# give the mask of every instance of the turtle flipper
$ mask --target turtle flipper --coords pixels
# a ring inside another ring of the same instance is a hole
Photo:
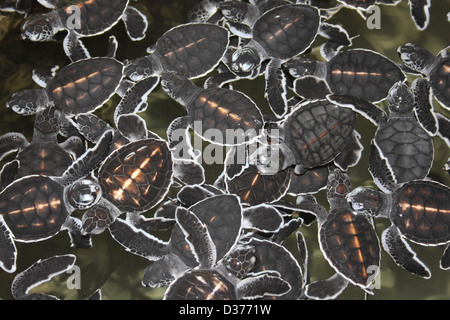
[[[450,246],[449,244],[445,250],[440,262],[440,268],[444,270],[449,270],[450,268]]]
[[[144,271],[144,276],[142,282],[143,286],[154,288],[156,288],[169,285],[174,279],[189,269],[180,258],[173,254],[169,254],[161,259],[150,264]]]
[[[7,226],[1,214],[0,217],[0,267],[4,270],[9,273],[15,272],[16,268],[16,264],[17,252],[14,241],[14,237],[13,235]]]
[[[24,135],[20,133],[14,132],[9,132],[0,137],[0,160],[10,153],[20,150],[22,150],[31,144],[29,143]]]
[[[381,151],[374,140],[371,144],[369,164],[369,171],[373,178],[375,183],[383,192],[390,193],[396,188],[397,182],[395,175],[388,161],[388,159],[383,156]]]
[[[125,114],[133,114],[145,111],[147,107],[147,100],[148,96],[154,89],[159,81],[159,77],[157,76],[146,78],[138,82],[130,88],[128,90],[125,94],[122,99],[117,106],[115,110],[114,116],[114,120],[117,124],[117,119],[120,115]]]
[[[118,117],[116,125],[118,130],[127,138],[131,141],[136,141],[148,138],[148,131],[147,126],[145,120],[141,117],[137,115],[133,114],[125,114]]]
[[[118,218],[109,226],[109,230],[113,238],[128,251],[152,261],[158,260],[168,254],[167,243],[160,240],[144,231],[137,228],[119,218]]]
[[[175,216],[178,224],[181,228],[191,249],[191,250],[200,266],[207,268],[211,268],[216,264],[217,256],[216,248],[212,240],[206,225],[202,223],[194,213],[182,207],[179,207],[176,212]]]
[[[433,111],[432,98],[430,94],[430,86],[428,81],[422,78],[418,78],[412,83],[412,88],[414,92],[414,111],[418,120],[420,125],[432,136],[436,135],[438,129],[438,125],[436,117]]]
[[[277,232],[283,224],[283,218],[281,213],[275,208],[269,205],[264,204],[260,204],[255,206],[250,207],[243,210],[243,228],[249,228],[264,232]]]
[[[17,177],[19,166],[19,160],[15,160],[5,164],[2,168],[0,172],[0,191],[1,191],[5,188],[11,183],[15,181]]]
[[[288,110],[288,105],[286,95],[287,94],[286,87],[286,79],[284,73],[281,68],[281,61],[277,59],[272,59],[267,66],[266,73],[266,85],[265,96],[273,113],[279,118],[283,118],[287,114]]]
[[[411,0],[409,1],[410,7],[410,12],[416,26],[418,30],[422,30],[421,31],[426,29],[428,25],[430,20],[429,9],[431,5],[430,0]]]
[[[324,22],[322,22],[319,29],[319,34],[327,39],[328,39],[321,47],[320,51],[322,56],[328,61],[332,58],[344,47],[350,46],[352,43],[351,39],[346,30],[342,27],[338,25],[335,25]]]
[[[325,280],[321,280],[311,283],[306,286],[306,293],[305,291],[306,296],[312,299],[324,300],[333,299],[340,295],[347,286],[349,282],[341,275],[336,273],[336,274]]]
[[[268,295],[275,296],[280,296],[288,292],[291,288],[290,284],[286,281],[281,278],[282,277],[272,275],[273,273],[272,271],[270,274],[266,273],[254,276],[254,277],[242,279],[237,285],[237,293],[238,299],[254,299],[261,298]]]
[[[397,264],[402,267],[406,270],[412,273],[427,279],[431,277],[430,271],[424,263],[418,259],[416,254],[402,237],[399,233],[398,229],[394,226],[390,226],[383,232],[382,237],[382,242],[383,246],[386,251],[393,259]]]
[[[68,230],[71,243],[71,247],[80,248],[91,248],[92,244],[90,235],[86,235],[82,234],[82,225],[81,221],[77,218],[70,216],[69,216],[63,227],[63,228]]]
[[[331,93],[329,88],[326,82],[314,76],[304,76],[295,79],[293,83],[293,91],[298,95],[303,98],[312,100],[317,99],[325,99],[327,95]]]
[[[205,171],[202,165],[195,160],[179,159],[174,159],[174,177],[179,180],[183,183],[187,185],[203,184],[205,181]]]
[[[346,171],[350,167],[355,166],[359,161],[362,155],[362,152],[364,148],[360,141],[361,136],[355,129],[351,139],[348,143],[346,147],[334,160],[334,162],[341,170]]]
[[[86,59],[91,57],[88,51],[84,45],[80,40],[77,35],[73,32],[68,32],[68,33],[63,42],[64,51],[71,61],[74,62],[81,60]]]
[[[148,25],[148,21],[145,15],[135,8],[130,6],[128,6],[123,14],[122,19],[125,24],[126,31],[131,40],[136,41],[142,40],[146,35]]]
[[[450,120],[441,114],[440,113],[436,113],[436,116],[438,121],[439,127],[438,134],[446,143],[450,148]]]
[[[16,275],[12,283],[11,292],[15,299],[57,299],[56,297],[45,294],[28,294],[29,290],[42,283],[50,280],[57,275],[58,275],[67,271],[74,266],[76,259],[75,255],[70,254],[65,255],[55,256],[44,260],[40,260],[36,262],[27,269]]]

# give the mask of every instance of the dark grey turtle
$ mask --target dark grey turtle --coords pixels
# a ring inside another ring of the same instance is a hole
[[[449,222],[450,204],[450,187],[431,180],[415,180],[399,185],[394,192],[388,194],[369,188],[358,188],[347,195],[347,200],[356,212],[362,216],[379,217],[388,218],[392,224],[382,232],[382,243],[384,248],[391,256],[396,263],[410,272],[425,278],[430,278],[431,274],[428,268],[417,256],[411,247],[407,244],[406,240],[425,246],[431,246],[444,245],[450,242]],[[446,270],[450,268],[450,251],[447,246],[440,264],[441,268]]]
[[[265,173],[278,171],[294,165],[297,174],[305,173],[306,169],[321,166],[332,162],[354,140],[352,153],[355,153],[354,161],[358,162],[362,148],[358,141],[359,135],[354,129],[357,114],[348,108],[343,108],[324,100],[316,101],[308,101],[298,104],[294,109],[279,126],[278,142],[268,146],[264,145],[250,156],[251,161],[256,164],[259,170]]]
[[[373,102],[378,102],[386,98],[391,87],[399,81],[403,81],[407,78],[398,65],[386,57],[376,52],[365,49],[353,49],[340,52],[326,62],[322,62],[300,56],[289,60],[284,64],[288,69],[290,74],[296,78],[293,85],[294,91],[301,96],[307,98],[320,98],[324,99],[328,93],[337,94],[350,95]],[[325,81],[326,88],[325,92],[319,83],[313,93],[304,92],[304,81],[310,81],[311,77],[317,78],[317,81]]]
[[[110,225],[109,229],[114,239],[128,251],[154,262],[145,269],[143,282],[143,286],[158,287],[167,285],[184,272],[197,266],[207,258],[199,255],[203,252],[194,252],[192,246],[210,245],[210,241],[212,241],[213,252],[217,260],[222,259],[237,242],[242,230],[242,209],[238,198],[233,195],[217,195],[205,199],[188,208],[177,207],[175,217],[177,223],[172,231],[169,241],[165,242],[142,230],[137,228],[121,219],[118,219]],[[198,235],[186,236],[184,231],[199,223]]]
[[[307,170],[301,174],[296,174],[293,170],[291,173],[291,182],[288,189],[287,193],[293,195],[308,194],[312,194],[316,193],[321,190],[326,188],[329,170],[327,165],[313,168]]]
[[[407,67],[424,75],[429,82],[433,95],[439,102],[442,106],[448,110],[450,110],[450,61],[449,49],[448,47],[441,50],[437,56],[434,55],[426,49],[416,44],[408,43],[397,49],[398,54]]]
[[[330,95],[329,100],[342,106],[349,106],[366,116],[378,126],[376,133],[371,145],[370,165],[369,170],[379,188],[388,192],[394,189],[396,184],[426,177],[433,163],[434,153],[433,142],[429,133],[417,120],[413,111],[427,108],[428,96],[424,97],[421,86],[425,83],[420,79],[416,79],[413,84],[414,92],[405,83],[399,82],[395,84],[389,92],[388,99],[388,104],[390,112],[389,118],[381,108],[354,97]],[[431,123],[436,120],[429,116],[425,121],[429,120]],[[425,116],[431,112],[424,112]],[[415,114],[419,116],[420,112]]]
[[[347,204],[346,195],[351,191],[350,178],[338,168],[329,174],[327,189],[327,194],[330,205],[330,212],[313,200],[299,197],[298,202],[306,210],[310,207],[311,212],[317,215],[319,227],[319,242],[321,250],[326,258],[337,274],[326,280],[322,280],[309,284],[306,288],[306,295],[311,298],[320,299],[331,299],[336,297],[351,283],[360,287],[365,291],[372,294],[371,287],[372,281],[379,271],[380,263],[380,249],[379,240],[372,221],[367,217],[358,214]]]
[[[411,16],[418,30],[425,30],[429,23],[429,9],[431,6],[430,0],[410,0],[409,3]],[[337,0],[346,6],[356,10],[366,19],[365,14],[373,5],[396,5],[402,0]]]
[[[280,118],[284,117],[288,111],[286,98],[285,77],[280,68],[285,61],[306,51],[312,44],[319,33],[338,39],[325,43],[323,51],[328,54],[344,45],[350,45],[351,41],[347,33],[341,28],[321,21],[322,17],[318,8],[309,5],[297,4],[290,4],[276,7],[266,12],[258,18],[252,27],[247,26],[239,29],[238,36],[245,38],[252,38],[249,42],[232,54],[230,70],[235,73],[249,72],[259,65],[265,60],[270,59],[265,72],[266,82],[266,88],[265,95],[274,114]]]
[[[221,13],[218,9],[218,6],[222,3],[230,0],[201,0],[189,10],[187,17],[187,21],[190,23],[206,23],[204,22],[213,23],[218,23],[223,17]]]
[[[97,57],[84,59],[71,63],[60,70],[56,74],[48,75],[34,73],[33,79],[44,88],[21,90],[13,94],[6,106],[18,114],[27,115],[31,115],[48,106],[53,105],[59,110],[68,116],[73,116],[81,113],[92,112],[103,105],[116,92],[121,88],[122,81],[124,77],[124,65],[113,57],[117,43],[114,37],[110,37],[110,51],[107,57]]]
[[[50,280],[54,277],[60,274],[65,273],[71,269],[75,264],[76,256],[71,254],[65,255],[57,255],[43,260],[39,260],[32,264],[30,267],[16,275],[12,283],[11,290],[12,296],[17,300],[59,300],[56,296],[43,293],[28,293],[31,289],[41,284]]]
[[[67,55],[73,60],[81,51],[88,54],[78,38],[94,36],[105,33],[121,20],[125,23],[126,30],[130,38],[135,41],[142,40],[145,36],[148,24],[147,17],[135,8],[129,5],[129,0],[52,0],[45,1],[48,7],[53,9],[49,12],[44,14],[34,15],[26,19],[22,26],[22,38],[32,41],[48,41],[53,39],[55,34],[66,29],[67,35],[64,41],[64,49]]]
[[[74,136],[70,137],[60,144],[58,141],[58,135],[63,127],[66,120],[61,112],[52,106],[37,113],[34,123],[34,132],[30,143],[23,134],[15,132],[8,133],[0,137],[0,160],[11,152],[18,151],[16,158],[19,162],[19,166],[16,177],[22,177],[28,175],[35,174],[51,176],[61,176],[76,158],[82,154],[84,148],[82,140],[78,137]]]
[[[90,234],[100,234],[119,216],[123,213],[136,216],[158,205],[168,192],[172,183],[173,171],[173,158],[166,141],[147,129],[145,121],[137,115],[121,115],[118,120],[118,130],[114,130],[114,137],[112,147],[108,156],[101,165],[96,176],[102,190],[102,197],[98,204],[83,214],[83,232]],[[86,138],[95,143],[101,133],[112,128],[104,121],[91,113],[77,116],[77,127]]]
[[[188,115],[174,120],[168,130],[169,142],[173,141],[175,136],[185,136],[184,130],[186,130],[190,127],[200,136],[204,139],[213,143],[223,145],[234,145],[248,143],[255,139],[259,135],[264,123],[261,112],[254,102],[246,95],[240,92],[224,88],[212,88],[204,89],[196,86],[188,79],[178,74],[170,72],[162,74],[161,85],[168,95],[186,108]]]
[[[128,77],[134,81],[139,81],[147,77],[159,75],[163,72],[176,72],[188,78],[196,78],[204,75],[212,70],[218,65],[225,53],[229,42],[229,32],[224,28],[217,25],[206,23],[193,23],[176,26],[162,35],[151,50],[149,55],[131,60],[128,63],[125,72]]]
[[[78,159],[59,177],[52,177],[40,175],[32,175],[21,178],[8,185],[0,194],[0,211],[3,216],[1,229],[2,231],[1,256],[3,260],[2,267],[8,272],[13,272],[16,267],[15,263],[16,251],[13,240],[23,242],[30,242],[41,241],[51,237],[64,229],[68,230],[73,246],[85,248],[91,246],[90,238],[81,234],[81,222],[76,218],[70,216],[75,209],[83,210],[92,206],[100,199],[101,189],[99,185],[90,180],[83,178],[97,167],[109,151],[112,138],[112,132],[108,131],[94,148],[89,149]]]

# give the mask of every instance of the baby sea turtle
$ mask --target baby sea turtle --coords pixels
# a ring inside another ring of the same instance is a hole
[[[1,257],[8,260],[3,262],[2,267],[8,272],[13,272],[15,268],[16,249],[12,240],[23,242],[29,242],[42,241],[55,235],[60,231],[64,229],[68,230],[73,246],[85,248],[90,246],[90,238],[81,234],[81,222],[70,215],[76,209],[85,210],[100,200],[101,192],[100,186],[90,180],[83,178],[96,168],[107,154],[109,150],[112,137],[112,133],[107,131],[97,145],[87,151],[78,159],[59,177],[54,176],[32,175],[21,178],[8,185],[0,194],[0,210],[2,217],[1,224],[2,238],[2,250]]]
[[[34,128],[31,142],[28,142],[26,138],[23,134],[16,132],[11,132],[0,137],[0,160],[10,152],[19,151],[16,158],[19,162],[17,177],[22,177],[28,175],[35,174],[51,176],[61,176],[76,158],[82,154],[84,148],[83,143],[79,137],[74,136],[70,137],[60,144],[58,141],[58,135],[63,127],[63,123],[66,121],[63,114],[58,110],[52,106],[37,113],[34,123]]]
[[[385,114],[384,110],[374,105],[353,97],[330,95],[329,100],[342,106],[348,105],[359,111],[378,126],[376,133],[371,145],[370,165],[369,170],[379,188],[388,192],[394,189],[396,184],[426,177],[432,165],[434,154],[433,143],[430,135],[417,120],[413,111],[427,108],[428,99],[422,95],[422,90],[418,90],[423,83],[421,78],[413,82],[414,91],[407,85],[401,82],[396,83],[391,89],[388,96],[389,117]],[[420,95],[414,96],[414,92]]]
[[[420,30],[425,30],[429,23],[429,9],[431,6],[430,0],[409,0],[408,2],[410,6],[410,12],[417,29]],[[396,5],[402,0],[337,0],[342,3],[347,7],[355,9],[366,19],[364,12],[368,12],[373,13],[370,9],[373,5]]]
[[[416,180],[399,185],[392,193],[388,194],[369,188],[359,187],[347,195],[347,200],[358,214],[373,217],[382,217],[387,218],[392,222],[391,226],[384,230],[382,236],[382,243],[384,248],[391,256],[396,263],[410,272],[425,278],[431,278],[431,273],[427,266],[419,260],[416,254],[407,243],[405,239],[424,246],[435,246],[450,243],[449,221],[450,203],[450,187],[431,180]],[[450,268],[450,251],[447,246],[441,261],[441,268],[446,269]]]
[[[75,264],[76,256],[71,254],[65,255],[57,255],[43,260],[39,260],[32,264],[30,267],[16,275],[12,283],[11,290],[12,296],[17,300],[59,300],[55,296],[43,293],[28,293],[32,288],[52,279],[54,277],[60,274],[65,273],[71,269]]]
[[[120,219],[111,224],[109,229],[114,239],[128,251],[154,262],[144,270],[144,278],[142,282],[144,286],[157,287],[167,285],[184,272],[195,267],[206,257],[200,256],[201,252],[194,252],[192,246],[205,245],[212,241],[216,259],[220,260],[235,246],[241,233],[242,227],[242,209],[238,198],[233,195],[219,195],[209,197],[187,208],[179,206],[176,210],[175,217],[177,223],[172,231],[169,241],[165,242],[147,233]],[[199,235],[185,236],[184,230],[189,230],[198,224],[202,225],[198,229]]]
[[[322,299],[330,299],[336,297],[351,283],[360,287],[367,292],[372,294],[370,287],[375,275],[379,272],[380,260],[380,248],[379,241],[372,222],[369,218],[362,215],[358,215],[348,204],[345,197],[351,190],[351,185],[349,177],[339,169],[335,169],[329,176],[327,186],[327,194],[330,205],[330,210],[328,214],[325,208],[313,201],[299,197],[299,206],[305,205],[305,210],[310,205],[311,211],[317,215],[319,227],[319,242],[321,250],[327,260],[338,274],[326,280],[314,282],[308,285],[306,289],[306,295],[311,298]]]
[[[33,6],[34,2],[33,0],[5,0],[0,3],[0,12],[17,12],[25,15],[25,18],[29,13]]]
[[[328,91],[323,91],[321,86],[317,85],[317,90],[313,94],[314,98],[325,98],[328,93],[350,95],[373,102],[378,102],[386,98],[391,87],[398,81],[403,81],[407,78],[398,65],[386,57],[373,51],[365,49],[353,49],[340,52],[327,62],[322,62],[304,57],[296,57],[286,62],[285,65],[288,69],[290,74],[296,78],[293,85],[295,92],[301,96],[309,98],[303,91],[305,78],[313,77],[325,82]]]
[[[359,135],[354,130],[356,119],[356,113],[348,108],[343,108],[331,103],[326,100],[318,100],[316,101],[308,101],[298,104],[280,125],[279,143],[267,146],[262,145],[263,151],[258,150],[250,156],[250,160],[257,164],[258,169],[266,173],[276,168],[282,170],[292,165],[296,166],[295,170],[297,174],[304,173],[306,169],[324,165],[333,161],[349,144],[353,140],[357,140]],[[358,143],[354,143],[355,149],[351,151],[360,155],[362,146]],[[356,156],[356,163],[360,156]]]
[[[206,23],[192,23],[178,26],[171,29],[162,35],[151,49],[149,55],[131,60],[129,61],[125,70],[126,75],[133,81],[138,81],[151,76],[155,76],[159,75],[163,72],[176,72],[188,78],[196,78],[204,75],[212,70],[218,65],[225,53],[229,42],[229,32],[224,28],[217,25]]]
[[[245,38],[252,38],[249,42],[233,53],[230,67],[232,72],[237,73],[248,72],[254,69],[265,60],[270,59],[266,69],[266,89],[265,93],[272,111],[280,118],[284,117],[287,112],[285,78],[280,69],[283,62],[302,53],[310,47],[319,32],[323,34],[334,32],[333,37],[337,37],[336,33],[340,35],[346,46],[352,43],[344,29],[325,23],[321,24],[321,14],[318,8],[308,5],[292,4],[277,7],[264,13],[253,25],[239,28],[238,36]],[[324,49],[324,51],[331,51],[331,49]]]
[[[144,39],[148,24],[147,17],[135,8],[129,5],[129,0],[40,0],[53,10],[44,14],[33,15],[26,19],[22,26],[22,38],[32,41],[48,41],[53,39],[55,34],[62,30],[66,30],[67,34],[64,41],[64,49],[67,55],[74,61],[72,57],[77,55],[79,50],[86,51],[84,47],[78,39],[84,37],[96,36],[104,33],[113,27],[120,20],[124,21],[127,33],[133,41]]]
[[[113,57],[111,52],[111,56],[105,57],[97,57],[84,59],[71,63],[52,75],[35,74],[33,79],[44,88],[21,90],[13,94],[6,106],[18,114],[27,115],[32,115],[49,105],[53,105],[59,110],[68,116],[73,116],[81,113],[92,112],[103,105],[119,88],[123,78],[124,65]],[[113,36],[110,40],[110,46],[116,46],[117,42]]]
[[[424,75],[429,82],[434,96],[445,109],[450,110],[450,56],[448,52],[449,48],[448,47],[441,50],[437,56],[434,55],[426,49],[416,44],[408,43],[397,49],[399,55],[404,64],[409,68]]]
[[[161,84],[163,88],[169,96],[185,107],[188,113],[187,116],[175,119],[168,131],[169,141],[177,129],[185,129],[191,127],[196,133],[204,139],[213,143],[223,145],[234,145],[248,143],[255,139],[259,135],[264,123],[261,111],[251,99],[243,93],[237,91],[224,88],[212,88],[204,89],[196,86],[188,79],[176,73],[171,72],[162,74]]]
[[[97,205],[83,214],[83,231],[89,234],[98,234],[102,232],[121,214],[138,215],[156,206],[166,195],[172,182],[173,170],[173,163],[172,154],[165,140],[147,130],[145,121],[139,116],[133,114],[120,116],[118,122],[119,130],[114,130],[113,147],[108,156],[101,165],[96,176],[102,191],[102,197]],[[86,114],[77,116],[77,127],[88,140],[96,142],[99,134],[110,128],[108,124],[93,114]]]

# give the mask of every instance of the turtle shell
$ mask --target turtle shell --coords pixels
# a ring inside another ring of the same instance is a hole
[[[416,179],[421,179],[427,176],[432,164],[434,151],[432,139],[413,117],[391,117],[388,121],[380,126],[375,135],[375,142],[388,162],[394,174],[398,184]]]
[[[429,75],[430,84],[433,90],[433,94],[440,103],[448,109],[450,108],[450,56],[439,58],[435,66]]]
[[[195,132],[201,136],[206,137],[205,133],[209,130],[213,133],[219,129],[221,136],[219,137],[213,134],[210,141],[226,145],[242,144],[257,136],[264,123],[261,112],[254,102],[244,94],[240,92],[223,88],[209,88],[201,91],[190,103],[188,107],[188,112],[189,122],[192,126]],[[226,132],[232,132],[233,141],[232,142]],[[196,123],[201,123],[200,129]],[[222,139],[220,142],[216,139]]]
[[[390,217],[393,223],[405,237],[417,243],[428,245],[438,245],[446,243],[450,241],[450,189],[446,186],[436,182],[423,180],[417,180],[402,185],[393,195],[393,205]]]
[[[204,23],[193,23],[179,26],[171,29],[161,36],[156,43],[154,53],[158,58],[164,71],[171,71],[179,73],[188,78],[194,78],[205,74],[214,68],[221,60],[227,48],[229,41],[229,34],[226,29],[216,25]]]
[[[320,17],[318,8],[307,5],[287,5],[275,8],[267,12],[258,19],[253,28],[253,39],[264,48],[267,54],[271,57],[284,60],[299,54],[306,50],[312,43],[317,35],[320,23]]]
[[[30,241],[39,241],[51,237],[60,231],[69,214],[65,206],[63,199],[64,190],[63,186],[46,176],[28,176],[14,182],[0,193],[0,211],[6,223],[13,234],[16,240],[25,242]]]
[[[310,168],[320,166],[328,163],[334,159],[345,147],[352,136],[356,120],[356,113],[349,108],[339,107],[324,100],[320,100],[301,105],[293,112],[288,117],[284,124],[284,142],[293,154],[295,158],[296,164],[300,164],[306,168]]]
[[[291,169],[289,168],[279,171],[273,175],[263,174],[254,166],[250,165],[239,175],[225,181],[227,189],[230,194],[236,194],[240,198],[242,202],[251,205],[251,206],[263,203],[269,203],[277,200],[284,196],[288,190],[291,178]]]
[[[91,112],[105,103],[114,94],[120,83],[123,77],[123,71],[124,67],[122,63],[113,58],[90,58],[75,62],[69,65],[56,74],[54,78],[47,84],[46,88],[50,101],[54,102],[55,106],[66,114],[71,116],[82,113]]]
[[[375,102],[380,101],[386,98],[391,87],[397,82],[405,80],[405,75],[397,65],[386,57],[369,50],[356,49],[358,50],[349,50],[341,53],[332,58],[328,63],[328,70],[326,78],[327,83],[333,93],[350,95],[370,101]]]
[[[143,212],[153,207],[160,202],[167,193],[172,180],[173,168],[172,154],[169,149],[165,141],[153,139],[151,138],[132,142],[116,150],[110,154],[99,169],[98,178],[103,192],[103,196],[117,207],[122,212]]]
[[[91,36],[101,34],[108,30],[118,22],[122,16],[129,2],[128,0],[62,0],[57,3],[54,9],[58,14],[62,23],[67,30],[72,30],[77,34],[84,36]],[[74,10],[72,6],[78,7],[80,11],[80,25],[74,28],[73,23],[73,18]]]
[[[68,152],[57,144],[41,143],[34,142],[29,147],[20,152],[17,158],[20,162],[20,166],[18,170],[18,176],[22,177],[35,174],[50,176],[61,176],[68,167],[69,167],[73,160]]]
[[[324,222],[320,225],[319,236],[321,249],[326,258],[337,272],[353,283],[366,288],[370,283],[371,277],[376,270],[370,268],[379,267],[380,255],[379,241],[372,224],[366,216],[354,214],[349,207],[343,207],[332,209]]]
[[[166,292],[164,298],[166,300],[237,300],[235,285],[218,272],[214,270],[191,270],[171,283]]]

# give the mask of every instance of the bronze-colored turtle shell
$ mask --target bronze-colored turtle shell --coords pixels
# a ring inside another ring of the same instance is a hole
[[[447,186],[431,181],[416,180],[412,182],[406,183],[396,191],[393,196],[393,206],[391,214],[391,219],[394,224],[405,237],[417,243],[428,245],[435,245],[444,244],[450,241],[450,190]]]
[[[69,215],[63,201],[63,186],[46,176],[28,176],[14,182],[0,193],[0,211],[6,223],[18,241],[37,241],[46,239],[58,233]]]
[[[151,138],[132,142],[112,152],[104,162],[99,170],[98,178],[103,192],[103,196],[123,212],[143,212],[153,207],[162,200],[167,193],[172,180],[173,168],[172,154],[165,141]]]
[[[78,61],[67,66],[55,75],[47,85],[46,89],[49,96],[49,100],[54,102],[56,107],[66,114],[70,116],[93,111],[97,108],[101,106],[114,94],[120,83],[123,77],[123,64],[113,58],[91,58]]]

